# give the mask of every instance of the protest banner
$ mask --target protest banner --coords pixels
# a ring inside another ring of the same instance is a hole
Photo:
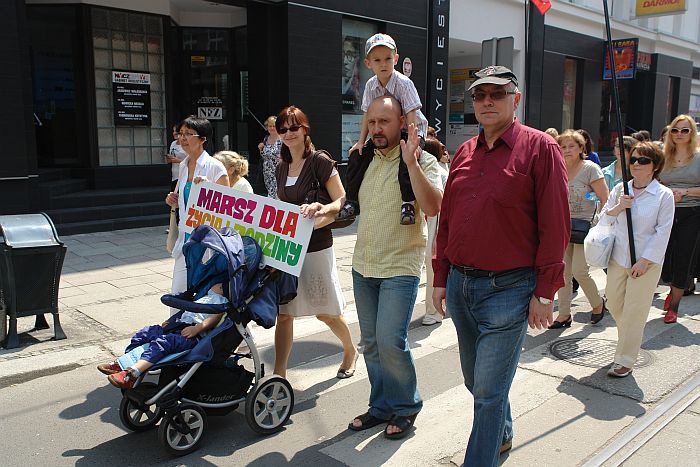
[[[246,235],[255,239],[263,249],[264,264],[299,277],[313,228],[314,221],[301,215],[299,206],[270,198],[236,190],[210,182],[193,184],[185,210],[181,210],[180,216],[185,216],[185,227],[181,233],[185,235],[185,241],[194,229],[201,224],[210,225],[218,230],[225,227],[233,228],[242,236]]]

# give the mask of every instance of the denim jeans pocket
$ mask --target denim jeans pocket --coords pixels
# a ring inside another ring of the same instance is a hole
[[[495,276],[491,278],[491,286],[497,290],[527,285],[533,275],[533,270],[530,268],[520,268],[506,273]]]

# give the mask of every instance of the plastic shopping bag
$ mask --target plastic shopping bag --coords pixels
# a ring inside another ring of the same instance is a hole
[[[584,241],[584,252],[586,260],[589,266],[593,268],[607,268],[612,251],[615,237],[614,233],[615,225],[596,225],[590,229]]]

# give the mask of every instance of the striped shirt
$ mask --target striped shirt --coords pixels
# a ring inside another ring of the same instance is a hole
[[[420,110],[422,106],[415,84],[407,77],[394,69],[392,75],[385,88],[375,75],[367,81],[363,95],[362,110],[366,113],[371,102],[378,97],[383,96],[388,94],[394,97],[401,103],[404,113],[404,115],[411,111],[416,110],[416,125],[419,135],[425,138],[427,134],[428,125],[428,121]]]
[[[366,172],[359,191],[359,200],[362,210],[360,214],[352,268],[364,277],[385,278],[400,276],[411,276],[420,277],[427,240],[427,230],[425,217],[416,201],[416,223],[412,225],[400,225],[402,199],[397,175],[399,162],[401,158],[400,146],[396,146],[385,156],[377,149]],[[436,158],[425,153],[420,159],[420,165],[426,177],[434,187],[441,188],[441,183]]]

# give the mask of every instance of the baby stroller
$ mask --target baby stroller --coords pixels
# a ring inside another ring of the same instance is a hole
[[[266,376],[255,343],[247,325],[251,320],[268,329],[275,325],[281,294],[276,272],[263,267],[261,247],[250,237],[241,237],[232,229],[224,229],[220,232],[209,226],[202,225],[195,229],[183,248],[187,269],[188,290],[178,295],[165,295],[160,299],[164,304],[181,310],[172,319],[179,317],[186,310],[209,314],[226,313],[219,325],[203,336],[192,350],[165,357],[139,377],[133,388],[124,390],[119,412],[122,423],[130,430],[139,432],[154,428],[159,421],[158,439],[172,455],[183,455],[198,449],[207,424],[207,415],[226,415],[245,402],[245,418],[254,431],[261,434],[278,432],[290,417],[294,403],[294,394],[288,380],[276,375]],[[221,282],[229,304],[201,304],[192,302],[205,295],[213,285]],[[238,361],[248,358],[252,359],[254,371],[248,371]],[[243,354],[234,352],[244,339],[250,351]],[[158,374],[158,382],[144,381],[144,376]]]

